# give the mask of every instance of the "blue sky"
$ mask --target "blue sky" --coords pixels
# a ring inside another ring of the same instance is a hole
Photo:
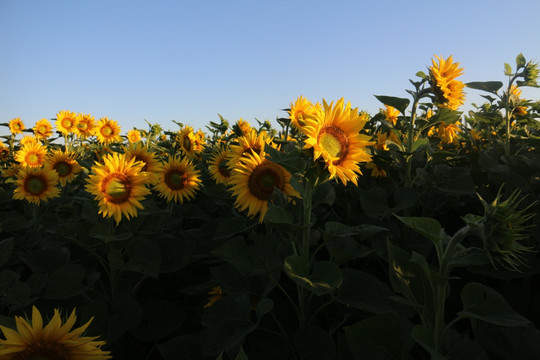
[[[235,1],[135,1],[57,1],[0,0],[0,123],[19,116],[28,128],[42,118],[52,118],[61,110],[89,113],[98,118],[105,116],[118,121],[124,134],[133,127],[147,128],[145,119],[166,129],[177,130],[173,120],[204,129],[210,121],[219,121],[218,112],[232,123],[241,118],[256,124],[256,119],[274,121],[301,94],[314,102],[344,98],[360,109],[375,114],[382,106],[373,94],[408,97],[409,81],[418,70],[426,71],[433,55],[452,56],[466,69],[461,81],[505,80],[503,73],[504,61],[514,66],[516,54],[522,53],[529,59],[540,61],[540,27],[537,20],[540,9],[540,1],[375,1],[367,3],[360,1]],[[523,97],[540,100],[540,89],[524,89]],[[476,91],[468,89],[467,104],[483,102]],[[0,134],[8,130],[1,126]]]

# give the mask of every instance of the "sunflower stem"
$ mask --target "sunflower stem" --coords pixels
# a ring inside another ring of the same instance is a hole
[[[407,180],[406,178],[407,183],[407,187],[412,187],[412,162],[413,158],[412,149],[413,147],[415,134],[414,133],[414,128],[416,117],[416,112],[420,96],[416,95],[414,98],[413,104],[412,104],[410,120],[408,131],[407,142]]]
[[[309,178],[306,179],[303,196],[303,228],[301,254],[307,264],[310,264],[310,251],[311,223],[311,216],[313,193],[317,181],[311,182]],[[305,290],[297,285],[299,294],[300,325],[301,328],[306,328],[308,321],[308,317],[307,313],[308,303],[307,294]]]

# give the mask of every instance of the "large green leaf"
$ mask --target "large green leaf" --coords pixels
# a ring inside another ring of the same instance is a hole
[[[341,271],[337,265],[329,261],[321,261],[316,263],[313,268],[313,272],[309,274],[309,265],[303,257],[297,255],[293,255],[286,258],[284,264],[284,271],[294,282],[317,295],[321,295],[333,292],[342,284],[342,275]]]
[[[486,91],[497,95],[497,91],[503,86],[503,83],[499,81],[487,81],[485,82],[470,82],[465,84],[467,87],[478,90]]]
[[[325,331],[319,327],[312,326],[305,328],[301,328],[296,331],[293,336],[293,342],[301,359],[308,360],[326,360],[335,358],[336,350],[335,344],[332,338],[327,331]]]
[[[405,114],[406,109],[408,106],[410,102],[410,100],[405,98],[394,97],[382,95],[373,95],[381,102],[386,105],[391,106],[397,109],[403,114]]]
[[[399,220],[412,229],[421,234],[432,241],[436,246],[440,243],[444,235],[440,223],[436,220],[432,218],[422,217],[402,217],[395,215]]]
[[[475,282],[471,282],[464,286],[461,293],[461,298],[465,309],[459,313],[459,316],[485,321],[492,324],[506,326],[526,326],[531,322],[511,308],[503,297],[495,290],[483,284]]]
[[[144,238],[135,238],[128,242],[126,249],[129,258],[128,262],[124,264],[123,269],[125,270],[137,272],[141,274],[150,276],[156,278],[158,277],[161,260],[161,252],[157,244],[152,240]]]

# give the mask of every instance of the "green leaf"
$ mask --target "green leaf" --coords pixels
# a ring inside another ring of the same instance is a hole
[[[418,138],[418,139],[414,141],[411,151],[414,152],[419,148],[428,144],[429,143],[429,139],[427,138]]]
[[[331,182],[324,182],[315,188],[313,196],[313,207],[318,206],[316,205],[322,204],[333,205],[336,198],[336,194],[334,186]]]
[[[10,238],[0,241],[0,266],[2,266],[11,256],[13,249],[13,242],[12,238]]]
[[[365,191],[361,191],[360,196],[360,200],[362,208],[365,214],[369,217],[375,219],[379,219],[386,216],[391,214],[391,211],[387,204],[387,194],[385,190],[379,187],[373,187]]]
[[[157,348],[164,360],[198,360],[203,358],[200,347],[200,337],[198,333],[192,333],[188,334],[182,335],[173,338],[163,343],[156,344]]]
[[[279,206],[276,206],[271,204],[268,208],[266,215],[265,213],[264,221],[265,223],[280,224],[292,225],[294,221],[294,216],[290,212]]]
[[[526,60],[522,53],[521,53],[517,55],[516,60],[516,64],[518,69],[524,67],[526,64]]]
[[[386,105],[391,106],[397,109],[402,113],[400,114],[405,114],[406,109],[408,106],[410,102],[410,100],[405,98],[394,97],[382,95],[373,95],[381,102]]]
[[[431,360],[445,360],[446,358],[435,349],[433,331],[432,331],[421,325],[415,325],[411,332],[411,337],[427,351],[431,356]]]
[[[249,360],[245,352],[242,347],[241,347],[234,360]]]
[[[30,267],[33,272],[50,272],[69,263],[70,255],[70,250],[64,247],[55,247],[46,249],[23,252],[17,254],[21,261]]]
[[[187,316],[178,305],[171,301],[159,299],[150,299],[142,304],[142,320],[134,330],[130,332],[137,339],[150,342],[155,341],[172,333],[182,325]]]
[[[487,81],[485,82],[470,82],[465,84],[467,87],[478,90],[486,91],[497,95],[497,91],[503,86],[503,83],[499,81]]]
[[[394,214],[398,219],[410,228],[423,235],[432,241],[436,245],[440,243],[442,239],[442,229],[440,223],[436,220],[432,218],[422,217],[401,217]]]
[[[511,308],[503,297],[497,292],[489,287],[479,283],[471,282],[464,286],[461,293],[461,298],[465,309],[459,313],[459,316],[474,319],[478,319],[492,324],[504,326],[525,326],[529,324],[529,321]]]
[[[161,255],[161,260],[159,270],[160,273],[169,273],[177,271],[183,268],[192,261],[192,255],[195,249],[195,245],[196,239],[188,236],[180,238],[167,234],[163,234],[155,239],[155,242],[159,248]]]
[[[317,295],[321,295],[333,292],[335,290],[342,284],[342,276],[341,271],[337,265],[329,261],[321,261],[316,263],[313,269],[313,273],[309,275],[309,265],[303,257],[297,255],[293,255],[286,258],[284,264],[284,271],[294,282]]]
[[[334,341],[327,331],[325,331],[319,327],[315,326],[305,328],[301,328],[296,331],[293,336],[293,342],[302,360],[321,360],[334,359],[336,354],[336,347]]]
[[[447,108],[442,108],[437,111],[433,117],[429,119],[429,123],[431,124],[439,122],[442,122],[448,125],[449,124],[455,124],[460,118],[462,114],[462,112],[456,110],[452,110]]]
[[[504,63],[504,71],[505,69],[504,74],[507,76],[511,76],[512,74],[512,70],[511,66],[507,63]]]
[[[416,76],[421,78],[424,79],[428,78],[428,77],[424,72],[420,71],[419,70],[416,74]]]
[[[218,219],[214,229],[216,229],[214,239],[216,240],[220,240],[232,238],[235,235],[243,232],[250,228],[248,225],[247,219],[244,217],[230,217],[228,218],[222,218]]]
[[[413,341],[410,335],[413,324],[405,318],[400,317],[392,313],[387,313],[363,320],[353,325],[344,328],[349,348],[351,352],[356,360],[403,360],[403,354],[407,354],[413,345]]]
[[[133,271],[156,278],[158,277],[161,260],[161,253],[157,244],[152,240],[144,238],[135,238],[128,242],[126,249],[129,259],[124,265],[124,270]]]
[[[48,277],[48,283],[43,296],[48,299],[67,299],[72,298],[85,290],[85,286],[83,284],[85,274],[85,270],[83,266],[79,264],[68,264],[51,272]]]
[[[133,329],[138,325],[142,318],[142,310],[138,301],[134,298],[130,296],[120,296],[113,305],[113,311],[112,316],[109,317],[109,324],[107,338],[109,341],[114,342],[119,338],[127,331]]]

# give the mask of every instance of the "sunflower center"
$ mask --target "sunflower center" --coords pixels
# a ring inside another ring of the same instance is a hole
[[[108,137],[112,135],[113,131],[113,129],[109,126],[103,126],[100,130],[102,135],[106,137]]]
[[[47,183],[42,177],[36,176],[32,176],[28,177],[24,184],[24,188],[26,192],[32,195],[37,196],[41,195],[43,193],[47,190]]]
[[[14,355],[11,359],[14,360],[67,360],[70,358],[69,353],[67,353],[64,347],[56,343],[37,342],[28,346],[25,350]]]
[[[348,147],[349,147],[347,139],[341,129],[331,126],[321,129],[318,138],[318,142],[325,151],[331,156],[338,159],[333,161],[333,164],[336,165],[340,164],[346,156],[348,152]]]
[[[132,186],[127,176],[123,174],[114,173],[107,176],[102,182],[101,191],[106,194],[109,202],[116,204],[120,204],[125,202],[129,199],[131,194]]]
[[[180,190],[184,188],[187,184],[188,183],[188,179],[187,175],[184,171],[177,169],[171,169],[165,174],[164,179],[165,184],[172,190]]]
[[[248,180],[248,187],[251,193],[252,194],[259,199],[264,201],[268,201],[275,187],[283,191],[284,184],[284,180],[278,169],[270,166],[260,165],[254,169]]]
[[[55,169],[56,171],[61,178],[65,177],[71,174],[72,170],[72,166],[67,162],[63,161],[58,161],[53,167],[54,171]]]
[[[62,126],[65,128],[71,128],[73,125],[72,121],[68,119],[66,119],[62,121]]]
[[[187,135],[184,139],[183,144],[185,149],[188,151],[191,149],[192,143],[191,145],[191,141]]]
[[[227,178],[231,176],[230,170],[228,169],[226,160],[222,160],[218,165],[217,168],[220,174],[225,177]]]
[[[30,166],[39,166],[40,164],[40,158],[38,154],[34,152],[29,152],[26,156],[25,161],[26,159],[26,163]]]
[[[77,128],[80,130],[85,130],[89,127],[88,126],[86,123],[83,122],[81,122],[77,124]]]
[[[47,131],[47,127],[42,125],[38,127],[38,132],[42,134],[45,134]]]

